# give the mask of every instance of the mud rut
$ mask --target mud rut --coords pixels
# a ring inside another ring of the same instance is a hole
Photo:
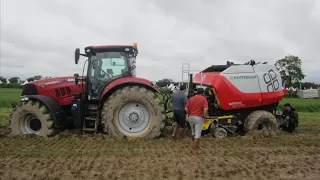
[[[197,152],[190,150],[191,141],[187,139],[174,141],[167,138],[162,138],[152,141],[116,141],[102,135],[98,135],[94,137],[73,135],[68,137],[62,135],[47,139],[36,137],[23,136],[14,138],[10,137],[0,138],[0,179],[258,179],[317,179],[320,175],[320,136],[299,134],[293,135],[282,134],[277,137],[270,136],[257,138],[256,136],[238,137],[220,140],[204,137],[201,144],[201,149]]]

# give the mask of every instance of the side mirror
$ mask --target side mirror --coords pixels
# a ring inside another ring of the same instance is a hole
[[[74,74],[75,84],[78,85],[79,79],[79,74],[77,73]]]
[[[76,48],[75,53],[75,64],[79,64],[78,63],[80,56],[80,49],[78,48]]]

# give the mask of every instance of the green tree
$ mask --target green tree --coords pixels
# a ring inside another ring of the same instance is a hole
[[[19,80],[19,77],[11,77],[10,79],[9,77],[9,82],[12,84],[18,84]]]
[[[166,78],[161,80],[160,80],[156,82],[156,85],[159,87],[164,87],[168,85],[170,85],[170,83],[174,83],[175,82],[171,79]]]
[[[26,81],[31,82],[35,80],[35,78],[34,77],[30,77],[26,79],[28,80]]]
[[[40,80],[42,77],[42,75],[36,75],[35,77],[34,75],[34,80]]]
[[[288,55],[281,59],[277,60],[277,63],[276,61],[275,65],[278,69],[280,72],[282,79],[282,80],[285,84],[284,83],[285,87],[290,87],[295,83],[299,82],[305,78],[305,75],[302,70],[302,61],[298,56]]]
[[[7,79],[1,76],[0,77],[0,81],[3,83],[7,83]]]

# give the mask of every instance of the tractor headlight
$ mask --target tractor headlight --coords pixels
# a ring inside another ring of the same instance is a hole
[[[23,101],[28,101],[30,99],[27,97],[22,96],[20,99],[23,103]]]

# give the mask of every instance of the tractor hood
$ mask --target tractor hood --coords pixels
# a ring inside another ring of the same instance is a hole
[[[72,82],[74,85],[74,77],[72,76],[67,76],[65,77],[61,77],[51,78],[39,80],[34,81],[27,83],[29,84],[33,84],[37,86],[46,86],[51,85],[64,83],[68,83]],[[81,82],[78,83],[81,84]],[[81,78],[83,77],[78,77]]]
[[[24,85],[21,96],[28,95],[41,95],[48,96],[58,101],[59,101],[59,103],[63,105],[64,103],[66,104],[70,103],[69,100],[64,101],[61,99],[72,99],[74,94],[75,93],[83,93],[84,90],[85,92],[85,86],[82,85],[82,81],[79,81],[78,85],[75,84],[74,77],[72,76],[66,76],[68,77],[64,77],[50,78],[41,80],[37,80]]]

